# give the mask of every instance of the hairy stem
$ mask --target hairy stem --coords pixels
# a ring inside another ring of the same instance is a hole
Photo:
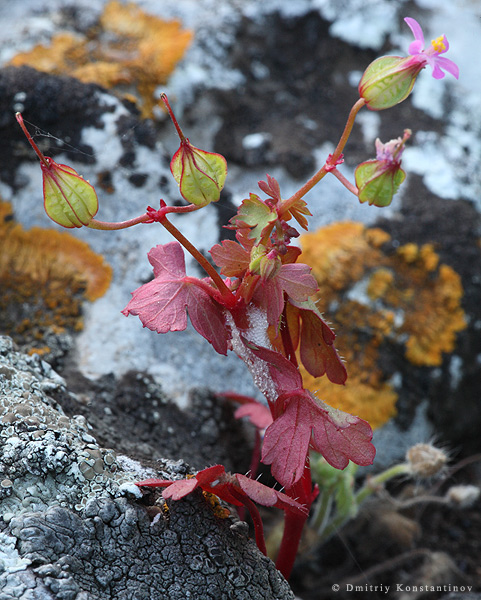
[[[159,221],[171,234],[195,259],[202,267],[216,285],[221,295],[225,305],[232,308],[236,304],[236,299],[233,293],[225,284],[221,277],[210,263],[190,241],[165,217],[163,217]]]
[[[93,219],[88,223],[87,227],[98,230],[119,230],[131,227],[140,223],[144,223],[150,219],[149,214],[145,213],[135,218],[120,222],[107,222]]]
[[[237,499],[243,503],[249,512],[253,522],[256,540],[256,543],[260,551],[266,556],[267,556],[266,544],[265,543],[264,530],[262,520],[258,509],[254,502],[247,497],[242,494],[237,493],[236,489],[231,489],[231,494]]]
[[[50,168],[50,165],[47,159],[40,150],[34,141],[27,129],[24,123],[22,115],[19,111],[15,115],[16,119],[20,126],[27,139],[41,161],[46,168]]]
[[[280,211],[280,216],[284,215],[290,208],[308,192],[332,169],[329,165],[335,165],[341,155],[351,133],[354,122],[358,112],[365,105],[365,100],[361,97],[353,106],[350,112],[342,135],[334,152],[330,157],[329,164],[324,164],[319,171],[312,176],[298,191],[289,198],[282,202],[282,207]]]
[[[166,108],[179,136],[179,137],[182,142],[186,139],[174,114],[169,102],[166,94],[162,93],[160,97],[166,107]]]
[[[308,517],[310,507],[315,496],[312,492],[312,483],[309,462],[309,458],[306,458],[303,475],[299,481],[290,488],[284,491],[287,495],[306,507],[306,514],[285,510],[284,531],[276,563],[276,567],[283,575],[288,580],[292,571],[296,557],[304,526]]]
[[[357,187],[353,184],[336,168],[334,168],[331,172],[347,189],[357,197],[359,191]]]

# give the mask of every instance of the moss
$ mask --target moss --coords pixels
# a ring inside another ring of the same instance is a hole
[[[45,335],[79,331],[82,327],[82,304],[84,300],[92,301],[102,296],[107,290],[111,280],[111,269],[100,255],[95,254],[86,243],[67,233],[35,227],[27,231],[14,221],[10,205],[0,201],[0,243],[2,250],[0,257],[0,331],[11,336],[31,353],[48,354],[49,350],[45,340]]]
[[[153,107],[156,103],[154,92],[158,85],[164,83],[182,57],[193,36],[188,30],[182,30],[179,21],[164,21],[144,12],[134,3],[125,4],[114,0],[106,4],[98,24],[85,35],[61,33],[53,37],[49,46],[38,45],[30,51],[16,55],[9,63],[15,66],[27,65],[42,71],[57,75],[64,74],[70,75],[86,83],[96,83],[107,88],[113,88],[126,97],[139,103],[144,117],[151,117]]]
[[[311,266],[319,285],[318,306],[332,323],[337,334],[336,346],[347,363],[349,377],[345,387],[332,385],[324,379],[315,379],[302,372],[306,386],[332,405],[367,419],[375,427],[381,425],[394,415],[397,396],[383,367],[383,354],[388,345],[402,347],[406,360],[417,366],[431,367],[440,365],[444,354],[454,351],[457,333],[467,326],[461,303],[463,292],[460,277],[451,267],[439,263],[439,258],[432,244],[419,245],[410,243],[394,249],[389,234],[378,228],[367,229],[360,223],[344,222],[331,225],[302,236],[303,260]]]

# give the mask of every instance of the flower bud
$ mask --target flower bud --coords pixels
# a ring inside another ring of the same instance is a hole
[[[383,145],[378,138],[376,141],[376,159],[363,162],[355,169],[355,179],[358,190],[358,196],[361,203],[367,202],[371,205],[381,207],[388,206],[391,202],[394,195],[405,178],[405,173],[401,167],[401,157],[404,147],[405,141],[409,138],[411,134],[410,130],[405,130],[403,138],[398,138]]]
[[[279,272],[281,268],[282,264],[281,260],[276,250],[272,250],[260,259],[260,274],[263,280],[268,280],[274,278]]]
[[[249,267],[249,271],[254,274],[261,276],[263,280],[269,280],[276,276],[282,265],[281,260],[276,249],[271,249],[268,253],[266,247],[262,244],[258,245],[253,247],[251,253],[251,257]]]
[[[411,92],[417,76],[422,69],[424,65],[412,57],[385,56],[377,59],[368,66],[363,75],[359,84],[359,96],[364,99],[368,108],[372,110],[382,110],[392,107],[406,99]]]

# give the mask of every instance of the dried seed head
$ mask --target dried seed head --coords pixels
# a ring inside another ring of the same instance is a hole
[[[470,485],[456,485],[458,486],[453,486],[448,490],[446,494],[446,498],[452,503],[462,508],[467,508],[473,505],[478,499],[480,495],[481,491],[478,486]]]
[[[410,465],[411,469],[413,475],[424,478],[430,477],[438,473],[444,466],[448,459],[446,452],[429,444],[420,443],[415,445],[408,450],[406,454],[406,458]]]

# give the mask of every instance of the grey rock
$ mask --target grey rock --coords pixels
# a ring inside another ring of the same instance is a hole
[[[0,600],[90,600],[219,599],[277,600],[294,598],[290,589],[271,561],[262,555],[234,515],[219,519],[200,492],[167,507],[158,492],[143,495],[133,482],[147,477],[182,478],[190,471],[186,463],[163,460],[155,471],[143,468],[139,463],[98,445],[84,416],[69,418],[46,392],[60,389],[66,394],[65,383],[43,360],[18,353],[9,338],[0,338]]]

